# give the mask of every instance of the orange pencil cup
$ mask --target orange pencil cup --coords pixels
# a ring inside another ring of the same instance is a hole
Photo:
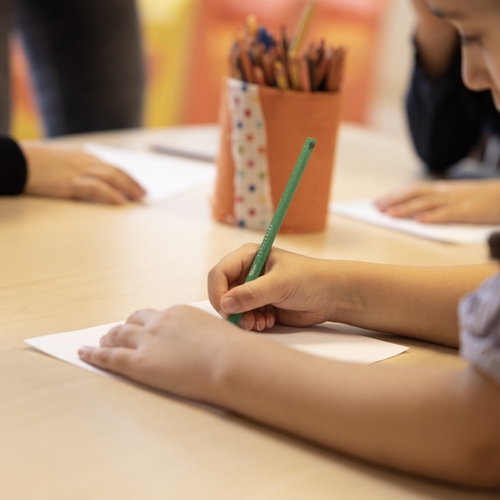
[[[296,233],[322,231],[326,225],[338,127],[340,122],[341,92],[305,92],[284,90],[251,84],[234,79],[229,79],[224,82],[220,116],[221,136],[217,165],[218,169],[213,204],[213,218],[218,221],[247,228],[266,230],[292,171],[306,138],[311,137],[318,141],[281,227],[281,232]]]

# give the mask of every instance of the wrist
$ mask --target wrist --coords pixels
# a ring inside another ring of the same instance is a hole
[[[359,281],[356,277],[358,273],[358,267],[363,265],[358,262],[346,261],[326,261],[329,269],[324,275],[326,280],[325,295],[329,305],[327,316],[330,322],[349,323],[351,318],[361,312],[362,306]]]
[[[241,391],[246,391],[242,387],[243,381],[241,376],[247,373],[246,364],[252,366],[254,362],[258,362],[258,351],[254,346],[256,340],[259,345],[259,339],[257,334],[243,331],[236,331],[232,333],[231,338],[227,338],[212,360],[209,376],[208,375],[209,382],[207,390],[208,397],[207,400],[218,406],[232,410],[237,410],[237,405],[235,405],[235,401]]]

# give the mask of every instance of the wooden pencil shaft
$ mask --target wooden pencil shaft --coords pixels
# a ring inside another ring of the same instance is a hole
[[[290,44],[288,51],[291,56],[295,56],[300,48],[312,15],[314,7],[314,2],[310,1],[305,5],[300,17],[295,31]]]
[[[240,50],[240,57],[242,69],[243,74],[246,81],[250,83],[254,83],[252,65],[250,58],[248,54],[248,45],[241,34],[238,38],[238,42]]]

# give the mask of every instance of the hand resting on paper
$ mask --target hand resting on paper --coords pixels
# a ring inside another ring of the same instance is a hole
[[[83,347],[78,351],[81,359],[95,365],[121,374],[146,385],[185,397],[198,400],[218,402],[218,397],[213,392],[212,382],[217,375],[218,368],[224,361],[224,356],[231,353],[232,346],[238,343],[245,350],[258,337],[244,332],[230,323],[198,309],[187,306],[175,306],[162,311],[150,309],[137,311],[128,318],[125,324],[113,328],[101,339],[100,348]]]
[[[376,200],[375,204],[380,210],[388,215],[399,218],[412,218],[425,223],[458,223],[481,224],[500,224],[500,180],[479,180],[467,181],[455,180],[453,181],[442,181],[424,182],[398,189]]]
[[[24,192],[31,195],[82,200],[113,204],[122,204],[130,200],[140,200],[145,194],[144,189],[133,179],[123,171],[100,160],[78,149],[66,148],[50,145],[43,145],[28,143],[23,143],[21,147],[26,158],[28,167],[28,177]]]

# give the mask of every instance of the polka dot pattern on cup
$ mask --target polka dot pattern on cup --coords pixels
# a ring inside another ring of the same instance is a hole
[[[228,98],[232,122],[231,151],[235,169],[234,176],[234,212],[237,226],[265,230],[272,218],[273,210],[271,192],[269,181],[267,158],[267,138],[264,118],[261,106],[258,86],[235,80],[230,78]]]

